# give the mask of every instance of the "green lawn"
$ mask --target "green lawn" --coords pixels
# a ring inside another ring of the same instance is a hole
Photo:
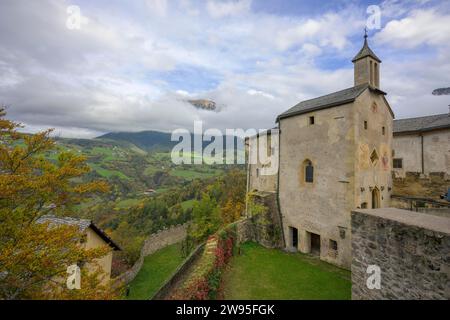
[[[301,300],[305,299],[318,300],[345,300],[351,298],[351,289],[350,272],[333,266],[310,256],[298,253],[292,254],[273,249],[267,249],[255,243],[246,243],[241,246],[241,255],[233,257],[223,277],[223,293],[224,299],[276,299]]]
[[[187,200],[180,203],[181,207],[182,205],[183,210],[190,209],[188,208],[193,208],[193,206],[196,200],[194,199],[190,199],[192,200]]]
[[[148,256],[144,259],[144,263],[141,269],[135,278],[130,284],[130,294],[128,299],[135,300],[143,300],[148,299],[156,293],[156,292],[172,274],[182,262],[183,258],[181,255],[180,244],[175,244],[166,247]]]
[[[115,206],[115,208],[120,209],[125,209],[138,205],[141,201],[142,203],[142,199],[130,198],[126,199],[125,199],[118,201],[116,201]]]
[[[90,166],[92,170],[94,170],[100,175],[105,178],[109,178],[113,176],[117,176],[121,179],[126,180],[130,180],[130,178],[123,173],[117,170],[112,170],[106,169],[95,163],[89,163]]]
[[[174,169],[169,172],[170,175],[183,178],[187,180],[192,180],[198,178],[202,179],[207,178],[208,178],[219,175],[221,172],[218,170],[207,170],[209,171],[204,170],[200,171],[201,170],[185,169],[182,168],[178,169]]]

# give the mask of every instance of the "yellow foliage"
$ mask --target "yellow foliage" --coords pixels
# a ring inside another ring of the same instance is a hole
[[[37,224],[36,219],[50,212],[57,215],[70,215],[70,207],[96,192],[108,192],[108,186],[105,182],[75,183],[73,178],[79,177],[90,171],[85,157],[68,152],[63,152],[58,155],[57,161],[53,162],[45,157],[46,153],[55,149],[55,143],[50,136],[52,129],[32,135],[24,134],[17,131],[19,124],[5,119],[6,112],[0,106],[0,299],[56,299],[60,298],[93,299],[113,298],[117,296],[108,285],[101,285],[98,272],[86,276],[81,290],[68,290],[65,286],[65,281],[55,281],[58,277],[65,276],[66,268],[73,264],[83,265],[95,263],[95,259],[102,257],[111,249],[106,247],[86,250],[79,245],[82,235],[76,227],[63,226],[50,228],[47,224]],[[86,275],[87,268],[81,268]]]

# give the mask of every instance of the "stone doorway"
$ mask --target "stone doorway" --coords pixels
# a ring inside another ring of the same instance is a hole
[[[310,234],[311,244],[311,254],[315,255],[320,256],[321,246],[321,242],[320,235],[313,233]]]
[[[372,190],[372,209],[380,208],[380,193],[377,187]]]
[[[298,229],[293,227],[289,227],[290,241],[291,239],[290,243],[291,247],[296,250],[298,249]]]

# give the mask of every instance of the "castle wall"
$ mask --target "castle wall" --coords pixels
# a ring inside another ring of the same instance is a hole
[[[123,282],[128,283],[132,281],[136,276],[139,272],[144,262],[144,258],[149,255],[169,245],[177,243],[182,241],[187,236],[187,231],[188,223],[181,225],[173,226],[150,235],[148,237],[144,242],[139,258],[131,268],[117,277],[118,282]]]
[[[277,190],[277,168],[275,168],[274,173],[269,175],[262,174],[262,169],[271,165],[272,164],[263,164],[260,159],[258,155],[258,148],[255,147],[260,144],[265,147],[268,152],[267,156],[270,156],[272,152],[271,147],[271,139],[275,139],[278,140],[278,134],[273,133],[269,135],[254,136],[249,138],[249,159],[256,159],[258,163],[249,163],[247,168],[248,172],[248,191],[264,191],[273,192]],[[273,154],[274,157],[278,157],[277,154]]]
[[[352,299],[450,299],[450,218],[430,215],[392,208],[372,210],[359,210],[352,212],[352,244],[353,256],[351,268],[352,274]],[[368,269],[369,265],[379,269],[379,287],[376,287],[375,269]]]
[[[427,175],[431,173],[442,172],[450,176],[450,132],[449,128],[444,130],[438,130],[422,133],[423,137],[423,164],[424,174]],[[403,135],[395,135],[393,144],[394,152],[394,158],[403,159],[403,169],[394,168],[397,177],[405,177],[407,172],[413,172],[422,173],[422,142],[420,134],[416,133]]]

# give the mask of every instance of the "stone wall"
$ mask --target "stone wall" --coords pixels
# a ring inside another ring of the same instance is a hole
[[[185,224],[174,226],[160,231],[149,236],[144,242],[139,259],[135,263],[131,268],[117,277],[118,282],[123,282],[127,284],[132,281],[140,270],[143,264],[145,257],[166,246],[180,242],[186,237],[187,233],[187,229],[188,223]]]
[[[403,176],[397,176],[394,171],[393,182],[393,195],[410,196],[415,196],[437,200],[439,200],[441,195],[445,194],[450,186],[450,175],[441,172],[431,173],[427,175],[421,175],[420,173],[408,172]]]
[[[435,215],[439,216],[450,217],[450,202],[443,200],[434,200],[417,197],[397,196],[391,196],[391,206],[395,208],[408,210],[422,213]]]
[[[370,210],[359,210],[352,212],[352,299],[450,299],[450,218],[441,217],[392,208]],[[377,265],[380,269],[380,289],[375,288],[369,289],[366,283],[373,274],[367,272],[369,265]]]
[[[203,243],[196,248],[185,260],[177,269],[172,275],[150,299],[151,300],[162,300],[166,299],[170,296],[174,289],[177,285],[185,276],[197,259],[202,253],[204,249],[205,244]]]
[[[277,202],[277,196],[276,192],[259,192],[251,192],[249,195],[254,203],[264,206],[267,210],[266,212],[253,215],[251,205],[248,208],[248,212],[249,220],[241,223],[246,227],[245,233],[251,240],[256,242],[267,248],[280,248],[284,247],[283,243],[282,224]]]
[[[176,289],[178,287],[186,280],[197,264],[198,258],[200,258],[203,253],[205,246],[205,242],[197,247],[181,265],[177,269],[172,275],[161,287],[150,300],[160,300],[169,299]],[[249,241],[256,241],[256,232],[255,225],[250,217],[238,221],[234,223],[236,227],[236,244],[243,243]]]
[[[273,192],[277,190],[278,146],[279,133],[277,129],[271,129],[270,134],[263,134],[251,137],[247,139],[248,147],[248,156],[249,154],[247,170],[247,191],[250,192],[254,190],[261,191],[268,191]],[[260,154],[260,148],[265,148],[268,152],[267,159],[263,159],[265,164],[261,163]],[[272,148],[274,148],[273,152],[272,154]]]

